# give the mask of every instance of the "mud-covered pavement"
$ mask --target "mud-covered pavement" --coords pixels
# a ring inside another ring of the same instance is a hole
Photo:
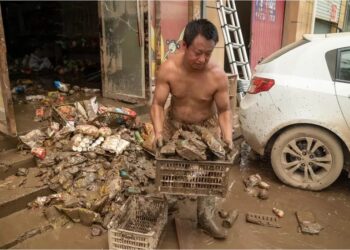
[[[323,248],[331,248],[346,249],[350,248],[350,232],[349,228],[350,222],[350,181],[347,177],[347,173],[345,171],[334,184],[325,190],[318,192],[306,191],[289,187],[281,183],[274,174],[269,162],[261,161],[243,160],[242,164],[233,166],[231,173],[233,184],[229,193],[222,203],[222,207],[226,209],[239,209],[239,214],[238,218],[233,226],[229,231],[229,238],[223,241],[213,239],[202,232],[191,232],[189,236],[193,241],[189,244],[190,248],[213,249],[260,248],[296,248],[300,249]],[[253,197],[244,191],[245,187],[243,180],[250,175],[255,173],[259,173],[263,180],[270,184],[269,197],[267,200],[262,200],[256,197]],[[281,228],[268,227],[247,223],[245,219],[245,213],[250,212],[262,214],[273,215],[272,209],[274,206],[283,210],[285,214],[283,218],[279,219]],[[317,235],[310,235],[299,232],[297,219],[295,213],[298,211],[310,211],[315,215],[317,222],[325,228]],[[170,221],[159,247],[162,248],[178,248],[174,221]],[[188,218],[195,216],[194,209],[196,203],[192,201],[181,201],[180,209],[176,216]],[[189,213],[189,208],[191,208],[192,213]]]
[[[240,214],[230,230],[226,240],[215,240],[199,230],[185,231],[187,248],[196,249],[269,249],[274,248],[293,249],[311,249],[315,248],[332,249],[350,249],[350,241],[349,221],[350,215],[350,181],[347,177],[347,173],[343,172],[337,181],[327,189],[319,192],[306,191],[289,187],[281,183],[274,174],[268,161],[257,160],[253,161],[243,157],[241,163],[233,166],[230,172],[230,180],[229,191],[226,197],[219,205],[226,210],[237,209]],[[77,223],[71,223],[67,226],[37,235],[18,244],[13,248],[26,249],[79,249],[83,248],[96,249],[108,249],[108,240],[106,231],[100,236],[92,237],[90,228]],[[196,202],[188,199],[183,199],[177,202],[179,209],[172,213],[157,248],[166,249],[179,249],[175,225],[175,218],[195,219]],[[245,217],[247,211],[260,214],[273,215],[272,208],[276,207],[283,210],[285,214],[279,221],[281,228],[268,227],[247,223]],[[243,181],[246,177],[257,173],[261,176],[262,180],[270,184],[268,200],[262,200],[247,193]],[[310,211],[315,215],[317,222],[325,228],[317,235],[309,235],[301,233],[298,229],[298,224],[295,213],[301,211]],[[22,214],[23,221],[18,217],[9,222],[9,228],[16,228],[10,225],[24,226],[30,222],[27,218],[29,214]]]

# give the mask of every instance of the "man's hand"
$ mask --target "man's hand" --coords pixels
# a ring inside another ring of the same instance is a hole
[[[155,141],[154,141],[156,148],[160,148],[164,146],[164,142],[163,137],[161,134],[159,134],[155,136]]]
[[[228,161],[233,163],[234,164],[238,164],[239,157],[239,153],[238,149],[234,146],[232,142],[229,143],[225,141],[225,146],[224,148],[226,152],[226,157]]]

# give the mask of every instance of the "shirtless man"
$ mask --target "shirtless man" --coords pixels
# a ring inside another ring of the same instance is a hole
[[[189,22],[185,29],[183,40],[183,50],[177,54],[174,55],[162,64],[158,72],[154,97],[151,109],[151,116],[157,144],[162,144],[163,138],[167,139],[171,138],[172,134],[183,124],[199,124],[207,127],[212,130],[216,130],[221,133],[222,138],[231,149],[232,147],[232,132],[231,111],[229,102],[228,87],[228,80],[225,71],[213,63],[209,62],[210,57],[215,46],[218,41],[218,34],[214,25],[206,19],[201,19]],[[224,229],[213,220],[214,216],[215,199],[211,198],[198,198],[198,224],[211,235],[216,238],[225,238],[227,233]],[[169,108],[166,112],[164,107],[169,94],[171,94],[171,103]]]

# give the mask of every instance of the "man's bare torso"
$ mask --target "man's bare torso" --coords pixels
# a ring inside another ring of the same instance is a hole
[[[214,96],[217,89],[216,78],[216,72],[217,66],[210,63],[207,65],[205,70],[199,71],[189,71],[185,69],[182,62],[183,54],[182,52],[171,57],[172,62],[168,69],[168,80],[171,96],[172,94],[170,111],[173,118],[181,122],[188,123],[199,123],[209,118],[215,113],[214,100]]]

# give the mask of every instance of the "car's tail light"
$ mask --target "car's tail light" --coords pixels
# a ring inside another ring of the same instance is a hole
[[[249,86],[248,93],[251,94],[256,94],[264,91],[268,91],[274,84],[276,82],[272,79],[263,78],[259,77],[254,77],[251,81],[250,88]]]

